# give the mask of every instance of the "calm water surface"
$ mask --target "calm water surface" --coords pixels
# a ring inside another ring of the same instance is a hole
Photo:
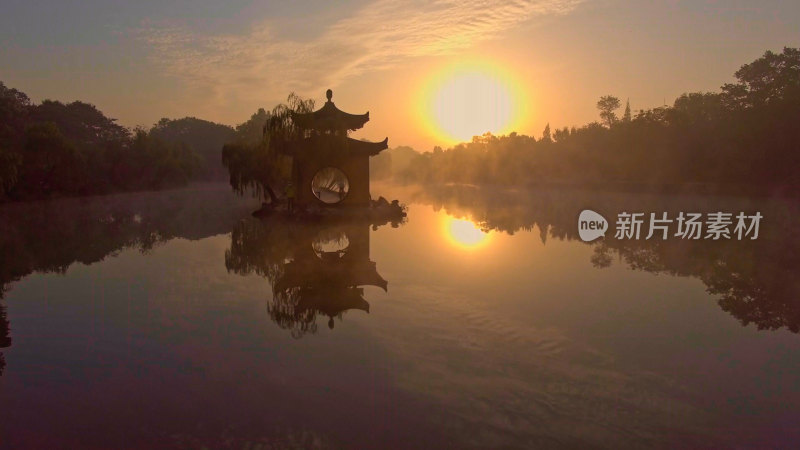
[[[233,196],[226,185],[195,185],[183,190],[0,206],[0,282],[2,286],[0,333],[0,448],[67,448],[417,448],[668,448],[699,447],[790,448],[800,441],[800,314],[798,205],[788,201],[691,196],[639,195],[573,191],[499,191],[461,187],[434,188],[373,186],[373,192],[408,203],[408,220],[402,224],[337,223],[311,224],[249,217],[257,202]],[[757,241],[601,241],[590,245],[577,240],[577,214],[586,207],[612,216],[619,211],[760,211],[765,217]]]

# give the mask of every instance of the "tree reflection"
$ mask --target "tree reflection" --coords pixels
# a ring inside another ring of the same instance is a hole
[[[34,272],[47,273],[64,273],[74,263],[93,264],[126,249],[135,249],[145,253],[157,246],[174,238],[198,239],[229,232],[232,225],[253,209],[254,200],[237,198],[226,185],[200,185],[190,188],[170,191],[123,194],[85,198],[64,199],[52,201],[9,204],[0,207],[0,291],[0,299],[13,282]]]
[[[800,332],[800,279],[796,276],[800,265],[800,242],[795,227],[800,221],[800,205],[793,201],[780,199],[650,195],[640,195],[578,190],[544,190],[508,191],[459,186],[426,187],[411,194],[415,201],[432,205],[436,209],[444,208],[448,213],[460,217],[468,217],[487,230],[501,231],[512,234],[519,230],[538,228],[543,244],[549,238],[561,240],[579,240],[577,233],[577,218],[580,211],[589,208],[599,212],[612,222],[619,211],[666,212],[673,218],[680,211],[708,212],[713,211],[760,211],[765,217],[758,240],[684,240],[675,237],[665,240],[617,240],[611,235],[588,244],[595,248],[590,261],[597,268],[609,267],[617,259],[631,269],[656,273],[699,278],[705,285],[708,292],[716,297],[720,307],[734,316],[744,325],[753,324],[759,329],[775,330],[785,328],[795,333]]]
[[[355,309],[369,312],[369,303],[363,298],[363,286],[369,285],[387,289],[387,282],[377,272],[376,263],[370,260],[370,245],[369,228],[381,225],[363,221],[343,221],[316,223],[300,222],[272,216],[264,220],[244,219],[232,231],[230,249],[226,251],[225,262],[227,269],[231,272],[243,275],[253,273],[266,277],[272,287],[272,296],[267,306],[270,318],[282,328],[290,330],[294,338],[317,332],[317,316],[327,316],[329,329],[335,326],[334,318],[341,319],[346,311]]]
[[[10,329],[5,306],[0,303],[0,349],[10,347],[12,342],[10,335]],[[2,352],[0,352],[0,377],[3,374],[5,366],[5,360]]]
[[[174,238],[197,239],[227,233],[240,217],[249,213],[254,207],[254,200],[237,198],[227,186],[206,184],[170,191],[119,194],[86,198],[76,198],[37,202],[6,204],[0,208],[0,299],[4,298],[15,282],[35,272],[64,274],[73,263],[92,264],[127,249],[134,249],[144,253]],[[11,346],[9,327],[4,307],[0,307],[0,348]],[[5,364],[0,352],[0,372]]]
[[[796,276],[800,261],[797,256],[800,246],[787,233],[787,239],[767,238],[751,241],[690,241],[670,240],[657,242],[653,241],[623,241],[610,239],[596,244],[596,253],[617,254],[631,269],[681,276],[690,276],[698,278],[704,283],[709,293],[717,296],[720,307],[734,316],[744,325],[755,324],[758,329],[775,329],[786,328],[795,333],[800,332],[800,285]]]

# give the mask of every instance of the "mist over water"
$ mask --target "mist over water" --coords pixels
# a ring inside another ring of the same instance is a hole
[[[227,185],[208,183],[167,191],[3,205],[0,209],[2,308],[0,318],[0,447],[240,447],[257,444],[302,448],[516,447],[784,447],[800,438],[795,422],[800,402],[798,247],[795,225],[800,215],[793,201],[715,196],[627,194],[571,189],[508,190],[453,186],[438,187],[373,185],[372,193],[408,202],[407,223],[375,225],[363,222],[305,223],[250,217],[258,201],[234,196]],[[611,219],[617,211],[761,211],[765,218],[757,241],[615,241],[608,236],[587,244],[578,238],[577,216],[585,208]]]

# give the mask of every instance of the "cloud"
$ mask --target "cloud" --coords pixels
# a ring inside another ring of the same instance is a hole
[[[370,70],[386,69],[415,57],[449,55],[496,37],[508,29],[537,17],[565,14],[573,10],[582,0],[438,0],[433,2],[410,0],[379,0],[330,25],[321,35],[309,41],[280,39],[274,29],[263,23],[242,34],[207,36],[181,26],[149,26],[138,30],[138,36],[151,46],[153,59],[167,74],[178,78],[192,91],[203,92],[206,104],[224,108],[246,99],[261,98],[280,98],[290,91],[304,91],[335,86],[348,78]]]

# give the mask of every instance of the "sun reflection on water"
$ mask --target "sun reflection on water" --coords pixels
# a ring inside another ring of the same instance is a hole
[[[444,223],[444,229],[446,237],[451,243],[460,248],[467,249],[476,249],[485,246],[491,239],[491,234],[483,231],[473,222],[465,219],[459,219],[452,217],[446,217]]]

